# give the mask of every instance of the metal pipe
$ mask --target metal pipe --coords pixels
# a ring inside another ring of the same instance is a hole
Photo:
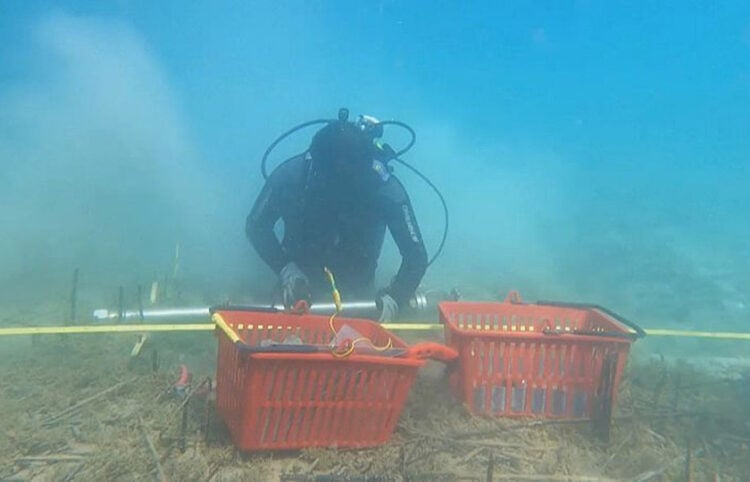
[[[343,302],[342,307],[341,316],[354,316],[368,318],[377,318],[379,314],[375,301],[351,301],[349,302]],[[333,314],[336,308],[334,303],[320,303],[310,305],[310,313],[314,314],[327,315]]]
[[[187,319],[201,318],[206,319],[210,318],[209,307],[198,307],[196,308],[177,308],[163,309],[143,310],[142,315],[144,321],[151,321],[174,318]],[[106,309],[98,309],[93,312],[94,319],[101,321],[118,319],[119,317],[117,312]],[[123,311],[121,316],[122,320],[133,320],[142,318],[140,310],[130,310],[128,311]]]
[[[107,309],[98,309],[93,312],[94,319],[101,321],[120,319],[124,321],[137,319],[145,322],[178,319],[186,321],[193,320],[206,320],[210,318],[210,307],[167,308],[144,310],[139,306],[139,310],[123,310],[121,314]],[[438,303],[444,299],[455,300],[453,293],[432,292],[416,293],[409,303],[409,307],[413,312],[422,313],[436,309]],[[341,316],[371,319],[376,319],[380,316],[374,299],[366,301],[345,301],[342,305]],[[216,309],[279,312],[286,310],[282,304],[271,305],[265,304],[244,305],[236,304],[228,304],[212,307]],[[308,312],[318,315],[329,315],[334,313],[336,307],[333,302],[312,303]]]
[[[182,320],[201,319],[210,319],[210,307],[171,308],[143,310],[133,310],[123,311],[121,315],[116,312],[105,309],[98,309],[93,312],[94,319],[100,321],[119,319],[124,320],[141,320],[146,322],[178,318]],[[342,316],[371,317],[376,317],[378,313],[375,301],[354,301],[342,303]],[[284,311],[284,306],[279,304],[274,306],[256,305],[226,305],[226,310],[269,311]],[[329,315],[335,312],[335,305],[331,303],[312,304],[308,312],[319,315]]]

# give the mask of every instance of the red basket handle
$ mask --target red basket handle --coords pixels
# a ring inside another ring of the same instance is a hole
[[[522,303],[522,300],[519,292],[514,290],[513,290],[508,293],[508,294],[505,299],[506,304],[507,303],[511,303],[515,304]]]
[[[407,358],[430,359],[443,362],[450,362],[458,358],[459,355],[457,351],[444,345],[432,342],[422,342],[410,347],[407,351]]]

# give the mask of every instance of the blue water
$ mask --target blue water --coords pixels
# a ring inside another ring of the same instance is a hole
[[[418,133],[417,145],[406,157],[442,189],[451,210],[451,228],[445,251],[424,279],[425,288],[457,286],[473,298],[495,298],[517,288],[527,297],[597,302],[647,325],[747,330],[750,307],[749,189],[750,139],[750,6],[745,2],[547,2],[345,1],[235,2],[62,2],[7,2],[0,7],[0,141],[1,173],[0,299],[5,305],[39,299],[65,299],[72,270],[80,266],[93,300],[110,303],[118,286],[143,284],[169,270],[176,243],[180,243],[181,275],[210,300],[247,298],[275,281],[244,238],[244,219],[261,186],[259,160],[268,144],[285,129],[312,118],[333,117],[339,107],[409,123]],[[409,172],[397,169],[408,188],[431,253],[442,233],[442,209],[431,191]],[[397,251],[388,244],[378,277],[386,282],[398,267]],[[313,132],[304,132],[282,147],[272,162],[306,145]]]

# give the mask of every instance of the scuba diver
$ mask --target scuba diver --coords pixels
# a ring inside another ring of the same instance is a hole
[[[414,294],[426,271],[428,259],[420,230],[408,195],[403,185],[391,172],[388,162],[407,150],[397,152],[377,141],[387,123],[404,125],[395,121],[380,122],[370,116],[359,116],[356,122],[348,122],[348,110],[341,109],[338,119],[313,121],[301,125],[277,139],[264,156],[262,168],[266,182],[246,220],[246,235],[258,254],[279,277],[284,305],[289,309],[301,301],[309,302],[330,295],[331,289],[325,267],[335,274],[337,284],[345,298],[372,299],[374,294],[381,323],[393,320]],[[297,129],[315,123],[326,123],[314,136],[308,150],[287,160],[266,177],[265,161],[269,152],[284,137]],[[388,286],[376,292],[374,285],[375,274],[387,227],[401,254],[401,266]],[[283,237],[279,241],[273,229],[280,218],[283,222]]]

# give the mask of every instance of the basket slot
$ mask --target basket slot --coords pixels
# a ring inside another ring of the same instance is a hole
[[[491,405],[490,410],[494,413],[501,413],[505,411],[507,406],[507,388],[504,383],[502,384],[496,384],[492,386],[491,395]]]
[[[283,441],[295,441],[299,439],[299,431],[306,407],[299,403],[301,399],[298,387],[297,390],[296,396],[292,399],[293,401],[287,409],[288,413],[288,421],[287,428],[284,434]]]
[[[279,400],[291,402],[285,405],[281,415],[280,424],[280,430],[278,435],[282,442],[289,440],[289,435],[293,425],[295,416],[300,407],[297,406],[300,400],[298,396],[294,396],[298,389],[298,379],[300,368],[296,367],[291,367],[282,375],[285,379],[285,383],[282,396]]]
[[[583,417],[590,412],[589,407],[590,404],[588,394],[584,390],[580,388],[576,388],[573,392],[572,417],[579,418]]]
[[[288,434],[291,429],[292,418],[297,409],[286,407],[276,409],[279,413],[279,418],[276,431],[274,435],[274,443],[285,443],[289,441]]]
[[[333,406],[327,405],[320,410],[319,411],[319,418],[321,419],[315,434],[314,440],[327,440],[335,444],[336,442],[331,431],[331,426],[333,425],[335,412]]]
[[[490,344],[489,365],[488,374],[490,378],[495,378],[508,376],[505,372],[504,353],[505,348],[504,344],[493,343]]]
[[[334,444],[341,440],[345,440],[351,435],[352,421],[351,419],[352,407],[344,402],[341,407],[337,409],[337,420],[333,421],[333,427],[335,435],[333,439]]]
[[[350,395],[351,387],[354,383],[355,377],[354,369],[348,368],[340,371],[339,385],[337,389],[337,412],[336,416],[337,420],[333,422],[334,437],[333,441],[344,440],[350,435],[352,404]]]
[[[263,379],[262,385],[265,389],[264,400],[271,400],[274,393],[274,384],[276,383],[276,379],[275,375],[277,368],[276,366],[271,367],[263,373],[264,381]]]
[[[321,428],[320,438],[335,442],[334,434],[332,429],[335,427],[336,409],[331,404],[326,404],[324,419]],[[331,370],[326,382],[323,395],[321,399],[325,401],[330,401],[334,400],[334,394],[336,391],[340,375],[339,370]]]
[[[577,345],[572,345],[570,348],[570,357],[568,361],[569,364],[567,372],[569,373],[568,380],[572,382],[578,382],[582,377],[582,360],[579,355],[580,351],[580,347]]]
[[[300,438],[305,441],[312,439],[312,422],[315,418],[316,407],[312,406],[305,409],[303,418],[302,427],[300,431]],[[314,400],[314,394],[317,386],[319,373],[318,370],[312,369],[308,369],[306,378],[308,382],[303,392],[303,400]]]
[[[273,324],[267,324],[266,327],[266,336],[263,338],[277,343],[282,341],[281,334],[281,328]]]
[[[273,407],[271,410],[271,417],[270,432],[269,437],[266,441],[272,444],[277,444],[278,439],[280,424],[281,417],[283,413],[283,409],[279,407]]]
[[[300,441],[300,433],[301,425],[304,419],[306,412],[309,409],[306,407],[298,407],[297,409],[292,411],[291,415],[290,424],[290,429],[287,433],[286,441]]]
[[[268,407],[264,407],[258,410],[257,420],[259,420],[262,425],[260,432],[258,435],[258,439],[261,443],[265,443],[268,439],[267,435],[269,430],[269,426],[271,423],[271,409]],[[254,434],[247,434],[248,437],[253,437]]]
[[[523,380],[521,381],[515,381],[512,383],[511,394],[511,403],[510,408],[512,412],[517,413],[524,413],[526,406],[526,401],[527,383]]]
[[[544,413],[546,409],[547,390],[545,386],[534,386],[531,391],[531,410],[533,414],[539,415]]]
[[[318,377],[316,386],[313,395],[313,400],[327,401],[327,386],[328,382],[332,375],[332,373],[328,371],[321,371]]]
[[[346,369],[344,370],[338,370],[338,377],[336,383],[333,394],[334,400],[338,401],[344,399],[345,401],[344,394],[350,381],[351,373],[351,369]]]
[[[537,382],[541,382],[546,384],[550,377],[551,359],[551,352],[554,351],[554,347],[543,345],[538,345],[536,348],[536,354],[532,360],[532,378]]]
[[[558,381],[562,381],[566,377],[570,370],[566,370],[566,360],[569,358],[570,354],[569,346],[567,344],[563,344],[559,346],[557,362],[558,372]]]
[[[356,421],[353,416],[355,412],[353,408],[353,389],[357,383],[357,373],[351,369],[347,369],[343,374],[343,378],[339,392],[343,400],[340,401],[339,418],[339,423],[334,426],[337,428],[336,440],[343,440],[350,436],[353,426]]]
[[[563,389],[559,387],[551,389],[551,401],[550,408],[552,416],[562,416],[566,415],[568,406],[567,399],[567,392]]]
[[[402,384],[405,380],[402,374],[397,372],[388,372],[386,378],[387,384],[386,388],[387,392],[387,402],[383,408],[384,422],[384,426],[390,427],[395,425],[399,414],[394,409],[397,400],[401,399],[404,396]]]
[[[397,374],[383,371],[378,371],[374,388],[379,396],[373,398],[382,400],[382,402],[377,404],[376,412],[376,418],[372,426],[372,435],[377,435],[377,427],[389,426],[391,422],[391,417],[392,413],[391,409],[393,400],[395,396],[394,389],[397,379]]]

